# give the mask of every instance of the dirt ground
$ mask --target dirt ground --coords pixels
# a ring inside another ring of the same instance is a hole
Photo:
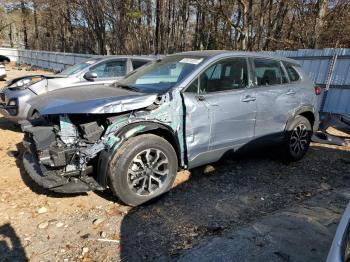
[[[316,208],[323,208],[333,204],[329,233],[323,236],[326,242],[323,246],[329,246],[338,221],[345,207],[347,199],[341,199],[333,202],[316,200],[322,195],[347,191],[350,179],[349,165],[350,161],[350,146],[341,147],[313,144],[305,158],[296,163],[286,164],[281,161],[275,151],[268,149],[253,150],[247,153],[228,157],[210,166],[192,171],[179,172],[176,184],[169,193],[152,202],[137,208],[131,208],[120,204],[110,191],[73,195],[64,195],[51,193],[35,185],[25,173],[21,163],[22,146],[21,141],[23,136],[20,130],[0,116],[0,261],[166,261],[173,260],[190,261],[194,256],[182,254],[196,254],[198,248],[215,239],[239,232],[250,226],[265,220],[272,215],[292,208],[298,214],[298,206],[311,201]],[[8,79],[22,75],[35,73],[32,71],[18,70],[9,64],[8,69]],[[317,255],[315,261],[323,261],[329,249],[324,247]],[[284,257],[277,254],[278,261],[287,261]],[[331,133],[348,136],[331,129]],[[1,81],[0,87],[5,84]]]

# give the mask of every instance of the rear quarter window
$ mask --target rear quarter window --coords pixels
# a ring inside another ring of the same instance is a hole
[[[295,82],[299,80],[300,80],[300,78],[299,74],[292,64],[286,63],[284,63],[287,73],[291,82]]]

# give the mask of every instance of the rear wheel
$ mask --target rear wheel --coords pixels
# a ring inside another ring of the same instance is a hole
[[[158,136],[150,134],[145,134],[130,139],[120,147],[112,159],[109,166],[109,174],[110,187],[115,195],[126,204],[134,206],[139,205],[168,191],[171,187],[176,176],[178,165],[176,152],[168,141]]]
[[[291,161],[297,161],[301,159],[306,153],[309,147],[311,141],[312,129],[311,125],[308,119],[302,116],[298,115],[294,119],[289,125],[286,132],[286,138],[284,148],[286,160]]]

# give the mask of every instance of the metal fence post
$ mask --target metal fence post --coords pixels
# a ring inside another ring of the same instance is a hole
[[[322,99],[319,111],[322,113],[326,102],[326,100],[330,86],[332,82],[334,71],[337,61],[338,56],[337,51],[337,49],[334,49],[334,53],[331,60],[330,61],[329,67],[327,75],[326,84]]]

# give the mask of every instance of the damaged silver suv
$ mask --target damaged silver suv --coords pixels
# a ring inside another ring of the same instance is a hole
[[[119,82],[112,85],[98,88],[80,87],[54,91],[46,95],[40,96],[29,102],[41,115],[40,119],[26,123],[22,127],[25,133],[24,143],[26,150],[23,160],[26,171],[38,184],[53,191],[68,193],[110,188],[119,199],[129,205],[138,205],[164,193],[170,189],[179,168],[191,168],[219,160],[227,151],[236,151],[245,145],[262,140],[281,144],[281,149],[289,160],[296,161],[302,158],[308,149],[312,131],[317,129],[318,120],[317,107],[317,98],[313,84],[294,60],[255,53],[220,51],[196,51],[166,56],[134,71]]]

